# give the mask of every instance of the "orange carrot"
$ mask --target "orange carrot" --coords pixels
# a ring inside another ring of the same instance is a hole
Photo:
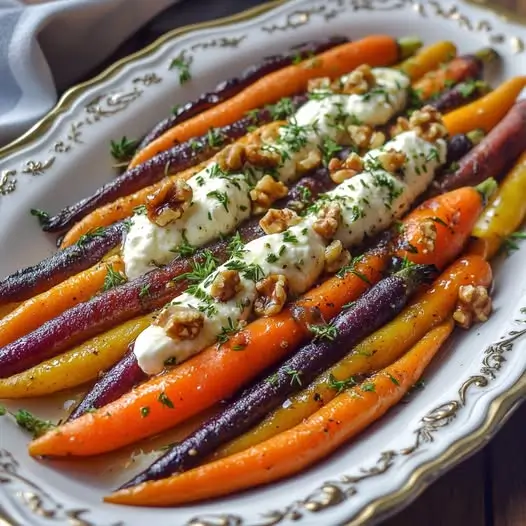
[[[359,386],[341,394],[301,424],[245,451],[165,479],[143,483],[135,487],[118,491],[105,498],[105,502],[142,506],[164,506],[181,504],[215,497],[275,481],[294,474],[321,460],[378,419],[400,400],[421,376],[424,370],[453,330],[453,322],[450,320],[432,330],[400,359]]]
[[[514,104],[518,95],[526,85],[526,76],[517,76],[506,81],[493,91],[483,97],[444,116],[443,120],[446,127],[451,135],[466,133],[476,128],[480,128],[487,133],[501,120]]]
[[[51,289],[24,302],[6,316],[0,320],[0,347],[10,343],[37,328],[47,321],[51,319],[80,302],[86,301],[102,289],[110,267],[114,272],[124,272],[124,265],[122,259],[118,256],[113,256],[55,286]]]
[[[354,69],[361,64],[368,64],[372,66],[386,66],[394,63],[400,58],[398,42],[391,37],[383,35],[373,35],[357,41],[343,44],[298,64],[294,64],[269,74],[249,86],[237,95],[170,129],[137,153],[130,163],[130,168],[146,161],[158,153],[167,149],[176,144],[207,133],[210,128],[224,126],[241,118],[246,112],[305,90],[309,80],[318,77],[337,77]]]
[[[52,431],[32,442],[29,447],[30,454],[57,456],[73,455],[86,456],[110,451],[170,428],[229,396],[268,367],[280,360],[309,337],[310,332],[307,325],[295,320],[290,307],[272,318],[259,318],[219,347],[215,344],[166,374],[152,378],[129,393],[95,412],[86,414]],[[358,265],[354,273],[348,273],[342,278],[334,277],[304,295],[295,306],[308,313],[317,308],[327,321],[335,316],[347,302],[353,301],[367,289],[367,282],[374,283],[379,280],[389,258],[385,249],[368,253]],[[148,418],[140,418],[143,407],[149,407]],[[172,400],[173,408],[160,402],[167,399]],[[243,351],[234,350],[240,344],[244,345]]]
[[[433,197],[421,204],[406,217],[403,222],[403,229],[397,241],[396,254],[400,257],[407,257],[410,261],[420,264],[432,264],[441,269],[457,256],[469,237],[484,207],[484,195],[475,187],[464,187],[453,191]]]

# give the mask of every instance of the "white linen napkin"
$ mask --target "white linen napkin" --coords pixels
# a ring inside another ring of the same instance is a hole
[[[0,145],[4,144],[26,131],[56,103],[57,97],[56,86],[67,88],[98,64],[147,21],[178,0],[0,0]]]

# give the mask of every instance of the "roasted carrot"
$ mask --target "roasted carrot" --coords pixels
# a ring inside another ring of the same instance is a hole
[[[92,413],[88,413],[46,434],[30,444],[29,450],[32,455],[64,456],[69,455],[87,456],[113,450],[169,428],[232,394],[266,368],[280,360],[309,337],[310,332],[307,323],[301,321],[294,312],[308,313],[317,308],[327,321],[334,317],[347,302],[353,301],[368,288],[368,283],[377,283],[388,260],[388,251],[384,248],[367,253],[357,265],[354,273],[348,273],[342,278],[334,277],[304,295],[299,301],[272,318],[259,318],[218,348],[215,344],[166,374],[153,378],[117,400]],[[142,407],[148,407],[148,418],[140,418]],[[245,346],[242,352],[234,350],[241,341]],[[162,404],[163,400],[170,400],[172,404]]]
[[[146,315],[127,322],[87,341],[59,356],[43,362],[23,372],[4,379],[0,379],[0,398],[11,399],[35,397],[42,396],[80,385],[96,379],[102,371],[106,370],[124,355],[128,347],[129,342],[150,325],[153,319],[153,315]]]
[[[457,52],[455,44],[449,41],[441,41],[425,47],[418,51],[415,55],[408,58],[396,67],[409,76],[414,83],[427,73],[433,70],[443,63],[450,61],[456,56]]]
[[[402,57],[412,53],[420,45],[419,41],[412,39],[397,41],[391,37],[383,35],[372,35],[357,41],[340,45],[305,61],[284,68],[263,77],[233,97],[214,107],[172,128],[137,153],[130,164],[130,168],[144,162],[161,151],[171,147],[175,144],[204,134],[212,127],[224,126],[242,117],[246,112],[300,92],[305,90],[310,79],[327,76],[335,78],[354,69],[361,64],[368,64],[372,66],[385,66],[393,64]]]
[[[413,263],[426,264],[434,264],[437,268],[442,268],[453,260],[459,253],[468,240],[473,228],[482,212],[485,202],[485,193],[495,189],[496,183],[491,179],[478,187],[466,187],[433,197],[421,204],[404,219],[401,233],[397,240],[395,252],[399,257],[410,259]]]
[[[481,79],[484,62],[489,62],[497,58],[496,52],[490,48],[485,48],[472,55],[465,55],[453,58],[450,62],[442,65],[438,68],[427,73],[420,79],[411,86],[421,100],[426,100],[435,96],[452,84],[469,79]]]
[[[272,437],[278,433],[289,429],[300,423],[333,399],[343,387],[353,385],[353,378],[357,375],[368,374],[391,364],[412,346],[416,344],[425,334],[452,314],[457,300],[459,288],[466,285],[483,286],[487,287],[491,284],[492,274],[490,265],[478,256],[470,256],[458,260],[445,270],[429,290],[422,293],[411,302],[400,315],[357,345],[344,359],[321,375],[308,387],[300,393],[290,398],[289,404],[271,413],[257,426],[247,433],[218,450],[212,458],[221,458],[244,450]]]
[[[475,128],[482,128],[486,133],[496,126],[499,122],[514,104],[518,95],[526,85],[526,76],[518,76],[508,80],[503,83],[493,91],[481,98],[444,116],[444,123],[450,134],[466,133]]]
[[[99,263],[91,268],[69,278],[51,289],[24,302],[6,316],[0,320],[0,348],[9,343],[30,332],[61,313],[75,305],[89,299],[103,288],[109,270],[121,273],[124,269],[124,264],[120,256],[113,256],[106,261]]]
[[[450,320],[432,330],[405,355],[392,365],[379,372],[362,384],[344,392],[301,424],[243,452],[202,466],[185,473],[156,481],[146,482],[134,487],[118,491],[105,498],[105,502],[142,506],[166,506],[186,503],[219,496],[278,480],[296,473],[321,460],[378,419],[400,400],[419,379],[427,366],[453,330],[453,322]]]
[[[164,177],[162,180],[154,184],[144,188],[130,195],[118,199],[93,211],[72,227],[64,237],[61,244],[61,248],[69,246],[77,242],[81,236],[102,226],[106,226],[132,215],[135,208],[146,203],[147,197],[161,187],[165,180]],[[218,153],[208,160],[169,177],[172,180],[181,179],[185,181],[207,166],[208,164],[218,159]],[[285,121],[277,121],[264,125],[256,130],[245,135],[236,142],[242,144],[248,144],[253,141],[258,137],[266,130],[285,124]]]
[[[526,153],[523,153],[501,184],[494,197],[484,211],[473,230],[473,239],[468,248],[468,253],[478,254],[490,260],[498,252],[502,245],[509,236],[513,236],[514,231],[523,223],[526,216],[526,162]]]
[[[0,321],[5,316],[6,316],[14,310],[20,304],[16,303],[9,303],[4,305],[0,305]]]

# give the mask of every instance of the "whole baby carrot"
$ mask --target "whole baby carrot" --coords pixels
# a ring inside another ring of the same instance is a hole
[[[392,365],[380,371],[365,382],[341,394],[301,424],[243,452],[204,465],[182,474],[155,481],[145,482],[137,486],[118,491],[105,498],[105,502],[141,506],[164,506],[181,504],[219,496],[268,483],[292,475],[321,460],[378,419],[400,400],[419,379],[429,363],[452,332],[454,322],[450,320],[432,330],[405,355]]]

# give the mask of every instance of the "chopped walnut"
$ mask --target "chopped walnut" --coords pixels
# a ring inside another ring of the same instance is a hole
[[[366,94],[376,83],[376,79],[369,65],[363,64],[347,75],[343,82],[338,80],[336,85],[334,91],[345,94]]]
[[[404,117],[398,117],[395,124],[390,128],[390,133],[391,137],[395,137],[395,136],[407,131],[409,131],[410,127],[408,119]]]
[[[403,167],[407,160],[407,156],[404,152],[400,152],[393,149],[390,149],[379,154],[377,158],[381,165],[383,169],[390,173],[394,174],[400,171]]]
[[[250,192],[250,197],[252,201],[257,207],[254,211],[254,213],[262,212],[270,207],[273,202],[286,196],[288,192],[287,186],[282,181],[276,181],[271,175],[264,175],[258,182],[254,188]]]
[[[222,302],[228,301],[236,295],[240,288],[240,279],[239,272],[235,270],[225,270],[218,273],[212,283],[210,291],[211,296],[215,299]]]
[[[271,145],[260,142],[254,142],[245,146],[246,161],[254,166],[262,168],[275,168],[281,163],[281,156],[279,152],[274,149]]]
[[[313,225],[314,231],[326,239],[331,239],[335,234],[341,222],[341,210],[338,203],[330,203],[323,206],[319,212],[317,219]]]
[[[353,152],[343,161],[336,158],[331,159],[328,166],[331,179],[337,184],[341,183],[345,180],[350,178],[363,171],[363,160],[359,155]]]
[[[384,133],[380,131],[374,131],[369,142],[369,149],[373,149],[381,147],[385,142],[386,141],[386,137]]]
[[[426,106],[419,110],[415,111],[411,116],[409,122],[410,128],[416,132],[418,136],[429,142],[433,142],[448,135],[447,129],[443,123],[441,113],[431,106]]]
[[[349,125],[347,129],[351,143],[361,150],[366,150],[379,147],[383,145],[386,139],[384,132],[374,131],[372,127],[367,125]]]
[[[426,220],[422,221],[419,227],[420,236],[419,241],[423,246],[422,252],[426,254],[434,251],[435,247],[435,243],[437,236],[437,231],[435,223],[431,218]]]
[[[171,305],[162,310],[153,324],[163,328],[169,337],[180,340],[191,340],[196,338],[203,327],[204,321],[204,315],[199,311],[191,307],[179,305]]]
[[[259,131],[259,139],[265,143],[275,142],[279,135],[279,131],[281,127],[288,123],[285,121],[276,121],[262,127]]]
[[[307,157],[301,160],[296,162],[296,168],[300,175],[301,174],[312,170],[320,165],[322,161],[322,155],[319,149],[314,149],[308,152]]]
[[[487,321],[492,310],[492,302],[486,287],[481,286],[465,285],[459,288],[458,299],[453,318],[460,327],[467,329],[471,327],[476,322],[483,322]]]
[[[257,283],[256,287],[258,294],[254,304],[254,310],[257,315],[262,316],[270,316],[278,314],[283,308],[287,300],[288,286],[288,281],[285,275],[278,274],[270,275]]]
[[[243,167],[246,158],[244,145],[237,143],[225,147],[217,156],[217,162],[222,170],[226,172],[233,172],[239,170]]]
[[[328,77],[318,77],[309,80],[307,84],[307,91],[312,92],[318,90],[324,90],[328,89],[331,85],[331,79]]]
[[[266,234],[281,233],[291,226],[299,223],[301,219],[296,213],[296,212],[288,208],[282,209],[269,209],[259,222],[259,225]]]
[[[193,195],[192,189],[186,182],[181,179],[177,179],[174,181],[170,179],[166,179],[155,193],[147,197],[146,209],[148,218],[154,223],[162,227],[180,218],[190,205]]]
[[[338,271],[343,267],[349,264],[351,260],[351,256],[348,250],[345,250],[340,240],[334,240],[329,244],[325,250],[324,258],[325,264],[325,271],[329,273],[334,273]]]

